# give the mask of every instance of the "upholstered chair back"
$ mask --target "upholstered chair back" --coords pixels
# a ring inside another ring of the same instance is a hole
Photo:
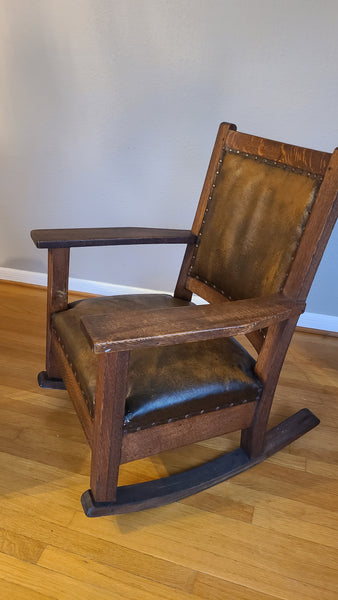
[[[219,160],[215,178],[213,181],[195,247],[190,267],[189,277],[203,283],[217,291],[230,300],[243,299],[276,293],[282,290],[322,179],[321,175],[277,161],[264,158],[225,146]]]

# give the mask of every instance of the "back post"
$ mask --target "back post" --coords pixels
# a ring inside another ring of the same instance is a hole
[[[222,153],[228,133],[232,130],[236,131],[236,125],[224,122],[220,124],[218,132],[212,153],[197,209],[195,215],[191,230],[197,237],[201,228],[204,214],[215,179],[217,176]],[[182,264],[174,294],[175,297],[190,301],[192,296],[192,290],[187,288],[187,283],[190,266],[193,258],[195,247],[195,243],[190,243],[187,247]]]

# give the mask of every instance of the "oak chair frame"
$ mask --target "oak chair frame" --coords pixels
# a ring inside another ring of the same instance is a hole
[[[271,406],[282,365],[299,316],[304,311],[306,297],[337,216],[338,164],[338,149],[331,154],[307,149],[237,132],[234,124],[222,123],[219,129],[193,225],[191,231],[138,228],[120,228],[36,230],[31,233],[37,248],[48,248],[48,269],[46,370],[39,374],[40,387],[67,388],[87,437],[92,453],[90,489],[82,495],[83,508],[88,516],[106,515],[155,507],[190,495],[226,479],[260,462],[316,426],[320,422],[309,410],[303,409],[268,432],[267,427]],[[314,173],[323,177],[322,183],[282,291],[271,296],[228,302],[219,292],[189,276],[189,267],[209,195],[219,167],[221,153],[225,145],[234,149]],[[153,311],[143,311],[121,323],[117,332],[113,323],[103,315],[83,317],[82,325],[93,350],[98,356],[98,368],[94,419],[91,417],[66,355],[51,325],[51,314],[67,309],[70,247],[151,244],[187,244],[174,296],[188,301],[195,292],[211,304]],[[230,336],[245,334],[258,352],[255,370],[263,384],[263,393],[260,401],[243,404],[131,433],[124,433],[123,425],[129,353],[133,348],[172,344]],[[240,448],[216,460],[181,474],[150,482],[121,487],[117,486],[119,466],[126,462],[237,430],[242,430]]]

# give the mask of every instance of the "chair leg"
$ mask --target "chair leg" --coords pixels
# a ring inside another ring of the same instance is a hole
[[[38,379],[38,384],[40,388],[66,390],[66,387],[64,383],[62,378],[56,377],[49,377],[47,371],[42,371],[38,373],[37,381]]]
[[[113,502],[116,498],[117,483],[121,456],[121,451],[126,394],[127,390],[127,377],[129,358],[129,352],[102,353],[98,358],[98,373],[97,377],[94,424],[94,433],[92,447],[91,480],[91,493],[95,501],[99,503],[106,502]]]
[[[264,449],[267,426],[273,399],[282,366],[294,331],[297,323],[298,317],[277,324],[273,326],[270,326],[264,343],[258,357],[255,370],[264,385],[264,390],[261,398],[258,403],[251,427],[242,431],[241,440],[241,447],[251,459],[260,455]]]
[[[56,248],[48,250],[48,276],[47,299],[47,316],[46,339],[46,370],[39,373],[38,378],[39,386],[44,388],[61,389],[65,389],[65,385],[59,375],[56,359],[53,352],[51,322],[51,315],[55,312],[61,311],[66,309],[68,304],[68,288],[69,266],[69,248]]]

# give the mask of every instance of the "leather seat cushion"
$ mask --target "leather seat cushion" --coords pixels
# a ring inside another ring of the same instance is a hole
[[[253,401],[261,396],[262,385],[254,372],[255,360],[233,337],[215,340],[157,347],[143,348],[131,351],[130,356],[125,416],[125,428],[130,431],[146,428],[156,424],[164,423],[237,404]],[[149,294],[143,295],[103,297],[83,300],[70,304],[68,310],[53,314],[53,326],[80,385],[91,415],[94,416],[97,360],[81,328],[80,320],[84,315],[104,313],[116,315],[116,319],[127,311],[166,308],[172,306],[186,306],[189,302],[174,298],[169,295]]]

